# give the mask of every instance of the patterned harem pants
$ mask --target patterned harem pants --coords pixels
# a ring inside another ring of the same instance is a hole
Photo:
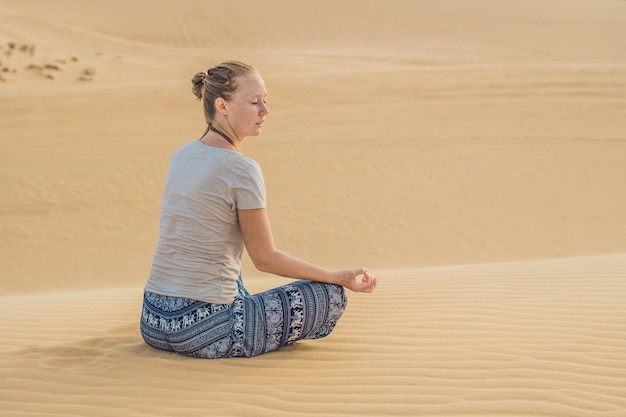
[[[244,287],[240,276],[238,280],[238,295],[232,304],[213,304],[191,299],[166,296],[145,292],[140,328],[142,336],[146,343],[154,348],[202,358],[250,357],[275,350],[282,346],[304,339],[316,339],[324,337],[331,333],[345,309],[347,301],[343,287],[335,285],[310,281],[298,281],[255,295],[250,295]]]

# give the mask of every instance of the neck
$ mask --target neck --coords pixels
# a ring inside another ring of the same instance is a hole
[[[212,124],[209,124],[208,128],[206,133],[214,132],[226,141],[235,151],[239,152],[239,149],[234,140],[226,134],[219,129],[215,128]]]

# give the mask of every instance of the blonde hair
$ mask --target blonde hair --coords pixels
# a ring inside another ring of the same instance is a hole
[[[256,72],[256,69],[252,66],[239,61],[226,61],[204,72],[199,72],[194,75],[192,79],[192,91],[196,98],[203,101],[203,106],[204,114],[207,124],[211,124],[215,116],[215,100],[220,97],[227,101],[237,89],[236,78],[246,74]]]

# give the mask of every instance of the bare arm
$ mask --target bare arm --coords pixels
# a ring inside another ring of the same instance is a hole
[[[266,209],[239,210],[238,214],[245,245],[249,255],[256,267],[261,271],[297,279],[304,279],[341,285],[357,292],[372,292],[376,286],[377,280],[369,275],[366,268],[359,268],[350,270],[332,271],[323,268],[297,258],[277,249],[275,246]]]

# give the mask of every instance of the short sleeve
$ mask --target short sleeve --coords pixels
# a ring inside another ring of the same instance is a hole
[[[251,163],[242,170],[233,185],[232,191],[233,197],[235,203],[236,209],[257,209],[266,207],[266,193],[264,179],[260,166],[255,163]]]

